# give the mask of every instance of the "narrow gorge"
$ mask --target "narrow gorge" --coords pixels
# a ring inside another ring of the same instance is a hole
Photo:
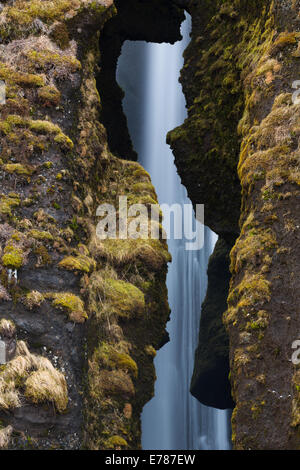
[[[217,237],[208,229],[203,233],[204,245],[200,250],[188,251],[184,248],[188,238],[175,239],[175,227],[168,244],[172,259],[169,266],[167,279],[168,295],[171,312],[171,318],[167,328],[170,336],[170,341],[158,353],[155,363],[157,377],[154,398],[145,406],[142,418],[142,441],[144,449],[229,449],[228,422],[227,412],[204,407],[189,393],[194,361],[194,353],[197,346],[201,306],[205,296],[207,284],[206,274],[208,259],[213,250]],[[190,16],[181,26],[183,39],[175,44],[159,44],[127,41],[123,46],[117,69],[117,80],[124,92],[123,108],[127,116],[130,133],[141,164],[150,174],[162,208],[164,204],[168,204],[167,209],[177,203],[176,209],[191,204],[177,174],[172,153],[166,142],[167,131],[184,122],[186,116],[185,102],[178,79],[183,63],[183,53],[188,44],[191,25]],[[169,219],[167,212],[164,218],[164,224]],[[193,225],[197,224],[194,218]]]
[[[299,153],[300,7],[300,0],[1,0],[0,9],[0,449],[127,450],[222,450],[292,450],[300,448],[300,375],[296,346],[300,344],[299,289]],[[176,219],[172,238],[165,240],[168,216],[165,205],[197,208],[204,205],[204,227],[190,210],[189,233],[197,226],[205,241],[195,250],[185,249],[190,237],[175,237],[187,220]],[[124,236],[124,200],[130,206],[140,208],[138,224],[130,211],[125,215],[130,227],[151,227],[159,237],[132,237]],[[119,236],[109,236],[112,227]]]

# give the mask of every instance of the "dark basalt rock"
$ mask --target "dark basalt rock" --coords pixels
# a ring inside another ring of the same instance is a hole
[[[234,404],[231,395],[231,387],[228,379],[229,371],[229,345],[228,336],[222,321],[222,316],[227,307],[226,301],[228,293],[230,276],[229,267],[229,252],[232,246],[220,238],[217,243],[214,252],[210,258],[208,269],[208,288],[206,297],[202,307],[199,338],[199,344],[195,356],[195,362],[194,371],[191,384],[191,392],[199,401],[205,405],[222,409],[233,408]]]
[[[0,4],[0,26],[1,46],[0,79],[7,80],[7,103],[0,106],[1,191],[0,200],[0,320],[13,322],[16,332],[18,364],[25,364],[24,372],[11,384],[15,393],[13,402],[8,401],[5,384],[0,391],[5,406],[0,407],[0,448],[73,449],[139,449],[141,440],[140,416],[143,406],[153,396],[155,376],[153,361],[156,351],[166,340],[165,328],[169,315],[166,284],[167,263],[169,259],[166,242],[162,240],[155,249],[141,250],[145,264],[133,252],[131,243],[116,249],[108,244],[99,244],[96,237],[96,209],[100,204],[117,201],[119,194],[129,193],[138,199],[147,196],[151,201],[154,193],[148,175],[139,164],[119,159],[135,160],[136,156],[131,145],[115,77],[116,65],[123,41],[129,39],[174,42],[179,39],[183,12],[169,0],[146,0],[78,2],[77,9],[71,1],[54,0],[47,9],[44,2],[21,2]],[[26,383],[35,372],[44,373],[46,392],[42,394],[36,391],[36,383]],[[117,294],[106,297],[103,289],[110,281],[118,284]],[[145,181],[148,189],[137,194],[135,186]],[[129,319],[134,301],[140,318]],[[16,44],[17,40],[22,40],[22,59]],[[105,79],[95,82],[100,69]],[[12,361],[0,370],[2,378]],[[58,390],[61,394],[55,402],[54,392]],[[109,88],[112,92],[112,102],[106,93]],[[9,351],[13,355],[15,347],[12,343]],[[111,134],[110,125],[115,128],[116,134]]]

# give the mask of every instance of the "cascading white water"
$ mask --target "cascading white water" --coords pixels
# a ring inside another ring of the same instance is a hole
[[[167,282],[170,306],[172,311],[168,329],[171,341],[159,351],[155,360],[157,378],[154,398],[145,406],[142,417],[142,449],[166,450],[229,449],[228,413],[203,406],[188,392],[193,369],[195,350],[197,346],[201,306],[205,296],[207,285],[207,264],[217,239],[213,232],[205,227],[205,243],[203,249],[196,251],[186,251],[185,246],[186,240],[169,239],[168,244],[173,260],[169,267]],[[118,82],[125,92],[123,107],[128,119],[128,125],[135,148],[138,153],[140,162],[150,174],[158,195],[159,203],[175,204],[190,204],[185,187],[181,185],[172,153],[166,142],[166,133],[182,123],[186,116],[185,101],[178,79],[183,63],[182,54],[189,40],[190,18],[188,17],[182,28],[183,40],[173,45],[126,41],[118,65],[117,78]]]

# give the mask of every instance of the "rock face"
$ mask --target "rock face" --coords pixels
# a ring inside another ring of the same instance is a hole
[[[227,312],[223,316],[230,340],[230,372],[233,396],[236,405],[233,415],[233,442],[236,449],[298,449],[300,445],[299,432],[300,418],[299,371],[292,361],[292,344],[299,336],[299,290],[297,285],[299,276],[299,105],[292,97],[294,80],[299,80],[300,68],[299,1],[191,1],[186,6],[193,19],[192,41],[186,53],[182,80],[189,107],[189,115],[184,125],[169,134],[168,139],[173,148],[180,173],[193,201],[206,203],[206,223],[230,244],[239,232],[239,236],[231,253],[231,278]],[[204,344],[210,337],[204,328],[202,343],[198,349],[201,359],[205,357]],[[239,204],[239,184],[242,189],[241,211]],[[197,366],[192,389],[196,391]],[[220,309],[215,316],[216,323],[221,313]],[[240,214],[239,231],[236,225]]]
[[[191,384],[191,393],[202,403],[208,406],[223,409],[232,408],[234,406],[231,395],[231,389],[228,377],[229,373],[229,340],[222,321],[222,314],[226,309],[226,301],[228,293],[230,277],[229,266],[229,252],[232,247],[220,238],[217,242],[214,252],[209,261],[208,272],[208,287],[206,297],[202,307],[199,338],[199,345],[195,355],[195,366]]]
[[[205,204],[205,224],[229,241],[238,230],[238,222],[240,206],[240,186],[236,172],[240,142],[236,129],[243,110],[242,86],[237,79],[239,77],[236,65],[233,60],[232,30],[221,20],[226,13],[217,13],[220,9],[219,2],[204,1],[198,2],[190,1],[188,9],[192,16],[192,39],[184,55],[186,62],[180,78],[188,105],[188,118],[183,125],[169,133],[168,140],[175,154],[175,161],[184,184],[187,188],[189,196],[194,204]],[[219,37],[208,34],[207,28],[214,29],[210,24],[212,18],[216,18],[214,28],[218,29]],[[224,50],[228,51],[223,59]]]
[[[10,355],[0,372],[0,448],[127,449],[140,447],[140,415],[143,405],[152,397],[155,374],[153,363],[155,352],[164,342],[169,310],[165,280],[169,255],[165,241],[156,240],[100,240],[96,234],[98,206],[105,202],[118,209],[118,196],[126,195],[129,203],[144,203],[149,207],[158,201],[149,176],[139,164],[127,160],[134,157],[129,140],[115,157],[108,146],[106,130],[100,117],[112,113],[103,110],[108,100],[101,101],[102,89],[96,79],[105,67],[99,44],[103,27],[119,13],[111,0],[17,1],[4,2],[0,12],[0,79],[5,98],[0,105],[0,176],[1,180],[0,215],[0,337],[10,344]],[[146,12],[155,39],[175,41],[180,35],[179,27],[183,16],[182,11],[168,2],[128,2],[128,11]],[[150,4],[155,6],[153,21],[160,17],[162,37],[151,21]],[[119,37],[116,31],[116,43],[119,48],[127,33]],[[11,338],[5,326],[9,324],[14,333]]]
[[[291,361],[292,343],[299,335],[299,290],[296,285],[299,274],[299,141],[298,119],[299,105],[292,103],[292,83],[300,76],[298,47],[299,41],[299,2],[275,2],[262,4],[262,11],[265,15],[260,27],[259,57],[254,57],[245,77],[246,106],[241,130],[243,138],[238,170],[243,192],[242,212],[240,221],[241,233],[231,255],[232,282],[228,302],[229,308],[224,318],[230,337],[230,354],[233,394],[237,404],[233,418],[234,443],[237,449],[257,448],[262,449],[298,449],[300,445],[299,432],[299,373]]]

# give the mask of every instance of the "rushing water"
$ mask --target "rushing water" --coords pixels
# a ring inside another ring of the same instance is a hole
[[[166,450],[229,449],[228,415],[226,411],[217,410],[203,406],[188,392],[193,369],[195,351],[198,339],[201,305],[205,296],[207,285],[206,271],[209,257],[213,250],[217,237],[213,232],[205,227],[205,243],[203,249],[196,251],[186,251],[185,246],[186,240],[169,240],[168,244],[173,260],[169,267],[167,282],[171,311],[171,319],[167,326],[170,336],[170,342],[159,351],[155,360],[157,379],[155,386],[155,397],[145,406],[142,417],[142,439],[143,449]],[[178,79],[183,63],[182,54],[189,41],[190,19],[188,18],[182,26],[183,40],[173,45],[126,41],[118,65],[117,80],[126,93],[123,104],[134,146],[139,156],[139,161],[150,174],[160,202],[170,204],[178,203],[182,205],[190,203],[186,189],[181,183],[174,162],[174,157],[166,141],[167,132],[182,123],[186,116],[185,100]]]

